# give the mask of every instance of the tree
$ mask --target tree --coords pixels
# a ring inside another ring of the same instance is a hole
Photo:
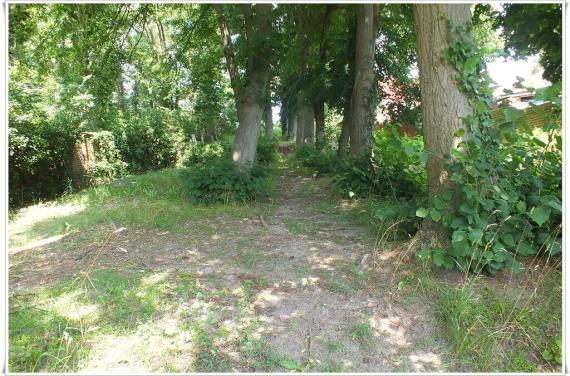
[[[351,154],[358,155],[365,153],[370,147],[371,137],[374,120],[375,103],[376,91],[374,83],[374,68],[375,32],[376,6],[373,4],[358,4],[357,10],[356,50],[355,57],[355,76],[354,85],[351,102],[351,107],[352,117],[350,131],[350,146]]]
[[[244,32],[240,33],[242,51],[245,51],[245,62],[241,68],[237,58],[227,15],[222,4],[214,4],[223,41],[225,59],[235,99],[239,125],[237,130],[232,148],[232,159],[236,165],[243,167],[247,164],[253,162],[255,158],[261,120],[265,106],[264,99],[266,93],[270,70],[271,43],[269,39],[272,31],[271,22],[272,4],[242,4],[239,8],[244,21]]]
[[[421,97],[421,104],[423,120],[424,145],[429,154],[427,162],[428,190],[430,197],[440,193],[443,187],[448,185],[449,181],[444,170],[445,157],[455,145],[455,132],[462,127],[467,133],[467,128],[463,123],[463,118],[471,114],[472,110],[466,95],[460,91],[455,82],[456,71],[451,64],[443,60],[442,55],[449,47],[452,42],[450,25],[467,27],[471,19],[470,4],[415,4],[415,18]]]
[[[525,57],[529,55],[540,54],[540,63],[544,69],[543,77],[552,82],[556,82],[562,80],[562,9],[561,4],[505,4],[502,11],[498,16],[497,24],[502,28],[502,33],[506,41],[505,48],[507,52]]]

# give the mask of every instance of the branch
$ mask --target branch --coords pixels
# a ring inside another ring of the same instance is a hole
[[[237,95],[238,89],[238,84],[240,80],[239,73],[236,66],[235,61],[235,56],[233,51],[233,47],[231,39],[231,35],[229,29],[226,18],[224,16],[222,4],[214,4],[215,11],[216,11],[221,34],[223,38],[223,45],[224,53],[228,70],[230,77],[231,86]]]

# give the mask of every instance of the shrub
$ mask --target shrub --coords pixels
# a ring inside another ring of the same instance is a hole
[[[258,163],[263,164],[268,164],[277,160],[277,153],[278,139],[276,138],[270,141],[263,137],[260,138],[257,146],[256,155],[256,159]]]
[[[394,127],[386,127],[374,133],[372,151],[367,155],[356,157],[348,156],[340,163],[336,162],[338,171],[333,178],[333,184],[340,193],[350,197],[357,196],[361,197],[374,195],[394,199],[406,199],[426,195],[427,178],[425,168],[426,154],[423,149],[423,142],[420,136],[412,138],[405,136],[399,136]]]
[[[142,172],[175,166],[181,156],[183,141],[183,134],[181,127],[177,126],[176,115],[171,111],[164,109],[158,109],[150,108],[135,117],[128,118],[117,136],[117,143],[123,160],[129,164],[129,169],[133,172]]]
[[[214,203],[245,202],[268,196],[270,189],[270,180],[267,168],[258,164],[254,164],[244,169],[239,168],[229,159],[221,158],[211,161],[207,164],[194,166],[183,172],[182,177],[190,191],[192,201],[198,203]]]
[[[126,170],[127,164],[120,159],[120,155],[115,146],[113,135],[109,132],[103,131],[101,132],[91,132],[90,134],[96,158],[96,160],[88,162],[87,166],[86,177],[87,185],[92,186],[109,182],[123,175]]]
[[[334,173],[338,168],[339,161],[334,150],[330,148],[316,149],[314,145],[309,145],[295,150],[294,158],[304,166],[313,169],[319,175],[324,175]]]
[[[183,164],[188,167],[196,165],[202,165],[214,160],[224,157],[230,158],[231,145],[223,140],[219,142],[211,143],[206,143],[198,142],[190,145],[187,149]]]

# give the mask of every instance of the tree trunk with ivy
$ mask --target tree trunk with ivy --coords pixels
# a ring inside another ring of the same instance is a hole
[[[350,150],[352,155],[359,155],[363,154],[370,149],[371,143],[371,137],[374,120],[375,96],[374,73],[373,69],[374,63],[375,37],[375,15],[376,6],[373,4],[358,4],[357,13],[356,49],[355,64],[355,80],[352,95],[352,118],[350,130]]]
[[[461,128],[468,130],[462,119],[473,112],[466,95],[457,87],[455,79],[457,72],[453,66],[442,58],[443,52],[447,50],[452,42],[452,38],[449,22],[456,26],[466,26],[471,20],[470,4],[417,4],[414,9],[417,43],[423,122],[423,133],[425,149],[430,153],[427,162],[428,190],[430,198],[442,192],[443,187],[448,186],[449,182],[444,169],[445,157],[456,144],[455,132]]]

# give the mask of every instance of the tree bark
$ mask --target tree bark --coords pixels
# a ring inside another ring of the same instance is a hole
[[[290,108],[287,115],[288,133],[290,138],[294,140],[296,140],[297,130],[297,117],[296,112],[291,109]]]
[[[339,139],[339,143],[337,152],[339,157],[343,157],[347,156],[350,137],[351,122],[352,118],[351,109],[351,94],[345,96],[345,104],[343,108],[343,118],[341,131]]]
[[[319,87],[323,88],[325,84],[324,79],[325,74],[327,57],[327,46],[328,32],[330,28],[332,18],[335,7],[333,4],[327,4],[325,12],[319,50],[318,73],[317,78]],[[325,143],[325,129],[324,96],[323,91],[319,90],[318,94],[314,103],[313,104],[313,108],[315,120],[316,136],[316,148],[319,149],[323,147]]]
[[[272,140],[273,136],[273,128],[272,113],[272,109],[271,104],[267,104],[265,105],[264,114],[265,132],[265,136],[267,140]]]
[[[358,4],[357,12],[356,54],[355,59],[355,78],[354,87],[352,95],[352,120],[350,136],[350,150],[352,155],[361,155],[370,149],[371,143],[371,137],[374,120],[375,99],[376,95],[374,84],[374,73],[373,69],[374,63],[375,38],[374,19],[374,12],[375,8],[374,4]]]
[[[305,129],[304,131],[305,123],[306,112],[305,110],[306,106],[303,102],[303,96],[299,95],[297,108],[296,115],[296,132],[295,136],[296,142],[296,147],[301,149],[304,145]]]
[[[314,117],[316,133],[316,142],[315,144],[317,149],[321,149],[325,143],[325,122],[324,103],[324,99],[320,99],[315,103],[313,105]]]
[[[473,113],[467,97],[454,83],[457,72],[452,65],[442,59],[442,54],[450,45],[452,41],[448,21],[455,25],[466,25],[471,19],[470,4],[416,4],[414,8],[415,24],[416,28],[421,97],[421,104],[423,119],[423,133],[425,149],[430,153],[427,162],[428,188],[429,196],[437,195],[450,183],[444,171],[445,157],[456,144],[455,132],[461,128],[468,130],[461,119]]]
[[[224,53],[236,104],[237,113],[239,124],[232,148],[232,159],[236,165],[242,168],[255,160],[257,145],[259,137],[260,126],[264,108],[263,99],[266,95],[267,82],[269,78],[269,59],[272,49],[269,41],[265,39],[271,34],[271,18],[272,4],[255,4],[255,16],[251,15],[251,10],[245,3],[241,8],[246,19],[247,38],[255,41],[255,45],[251,47],[251,52],[247,59],[245,70],[245,87],[240,86],[240,73],[234,58],[233,48],[230,31],[221,4],[215,4],[214,7],[218,16],[218,22],[223,39]]]

